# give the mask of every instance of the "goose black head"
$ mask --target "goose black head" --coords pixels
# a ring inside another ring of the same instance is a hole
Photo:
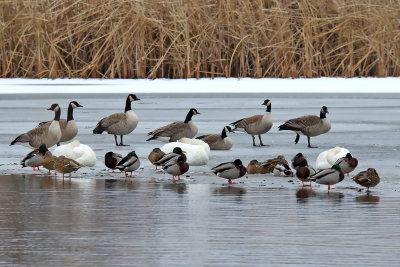
[[[130,94],[129,93],[128,98],[130,102],[135,101],[141,100],[138,98],[137,97],[135,94]]]
[[[46,109],[49,110],[56,111],[60,110],[60,108],[58,104],[52,104],[50,108]]]
[[[190,113],[193,115],[196,115],[201,114],[196,110],[198,109],[192,108],[191,108],[189,112]]]
[[[224,128],[226,132],[232,132],[232,128],[229,126],[225,126]]]
[[[73,108],[83,107],[83,106],[79,104],[79,103],[75,101],[72,101],[68,104]]]
[[[323,114],[329,113],[328,110],[329,109],[325,106],[324,105],[321,109],[321,113],[325,113]]]
[[[234,164],[239,167],[242,166],[242,161],[240,159],[236,159],[235,161],[234,159]]]
[[[268,99],[267,99],[260,105],[270,106],[271,105],[271,101]]]

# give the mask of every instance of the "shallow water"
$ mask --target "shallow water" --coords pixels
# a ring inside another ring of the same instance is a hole
[[[202,115],[193,117],[201,134],[220,132],[225,124],[248,115],[263,113],[263,95],[208,96],[204,95],[138,95],[143,100],[132,107],[141,119],[138,128],[123,140],[132,147],[115,148],[112,135],[91,135],[92,129],[101,117],[123,109],[125,95],[98,96],[86,95],[71,96],[53,95],[3,96],[0,100],[0,149],[2,153],[0,159],[0,265],[51,265],[55,266],[102,265],[171,266],[264,265],[334,265],[397,266],[400,258],[400,208],[399,142],[400,120],[399,95],[294,95],[275,94],[266,96],[272,101],[273,130],[263,136],[263,141],[271,146],[252,148],[250,136],[243,134],[231,134],[234,144],[232,151],[213,151],[206,166],[192,167],[181,182],[172,182],[166,174],[155,171],[146,158],[151,149],[163,143],[145,141],[147,132],[170,121],[183,119],[189,107],[196,107]],[[302,151],[313,163],[319,153],[336,145],[348,148],[360,161],[355,173],[370,167],[376,168],[381,177],[381,183],[368,194],[348,177],[328,193],[326,186],[315,185],[312,190],[299,188],[297,178],[281,178],[268,175],[249,175],[238,180],[239,184],[232,186],[210,173],[210,168],[224,161],[241,158],[245,165],[252,159],[266,159],[282,154],[288,159]],[[77,138],[94,149],[98,158],[96,167],[80,169],[71,179],[62,180],[59,176],[46,176],[44,170],[33,177],[31,169],[19,167],[18,162],[30,150],[20,146],[8,146],[11,140],[21,133],[35,126],[35,122],[50,119],[53,115],[44,109],[57,102],[65,107],[70,100],[76,100],[85,107],[75,110],[74,116],[80,128]],[[293,144],[295,134],[288,132],[278,132],[276,127],[287,119],[306,114],[318,114],[321,105],[328,105],[332,129],[328,134],[310,139],[317,149],[306,149],[306,138],[302,137],[298,145]],[[103,164],[103,155],[110,150],[125,154],[134,148],[143,162],[136,178],[127,180],[120,174],[110,174]]]

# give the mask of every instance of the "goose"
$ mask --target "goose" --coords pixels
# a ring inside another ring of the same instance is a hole
[[[67,158],[72,159],[79,163],[81,166],[85,166],[92,167],[96,164],[96,159],[97,161],[96,155],[92,149],[87,145],[83,144],[81,144],[79,140],[75,140],[67,144],[63,145],[62,145],[56,148],[53,152],[54,156],[64,156]]]
[[[213,173],[220,177],[228,179],[228,183],[231,184],[237,184],[233,182],[232,183],[232,179],[236,179],[241,177],[245,175],[246,173],[246,169],[243,165],[241,160],[240,159],[236,159],[232,162],[228,162],[222,163],[212,169]]]
[[[78,128],[73,117],[73,109],[80,107],[84,107],[79,104],[79,103],[75,101],[71,101],[69,104],[68,108],[67,119],[61,119],[59,120],[62,136],[61,134],[61,138],[57,144],[57,146],[60,146],[60,142],[64,142],[72,140],[77,134],[78,132]],[[44,122],[40,122],[38,126],[38,127],[43,126],[50,126],[51,122],[52,121],[48,121]]]
[[[291,177],[293,176],[293,172],[292,171],[288,165],[282,161],[281,161],[274,167],[273,172],[274,176],[285,177]]]
[[[152,136],[145,141],[158,140],[164,142],[174,142],[183,137],[192,138],[197,134],[198,130],[197,126],[192,122],[192,116],[200,114],[195,108],[191,108],[187,114],[185,121],[177,121],[152,131],[147,134]]]
[[[356,183],[365,187],[367,187],[367,190],[368,192],[370,187],[375,187],[380,182],[380,178],[377,172],[374,168],[369,168],[365,171],[362,171],[352,178]]]
[[[312,186],[312,182],[310,179],[310,177],[316,173],[315,169],[309,166],[306,160],[305,160],[298,162],[296,169],[296,176],[302,183],[302,187],[308,186],[310,187]],[[306,185],[304,185],[304,182],[310,182],[310,184]]]
[[[340,159],[344,157],[349,153],[348,149],[337,146],[333,148],[322,152],[317,157],[315,165],[318,170],[322,170],[330,168],[333,165]]]
[[[292,166],[294,169],[298,169],[297,168],[302,161],[305,161],[307,166],[308,163],[306,157],[301,153],[296,154],[294,157],[293,156],[291,163],[292,161]]]
[[[136,170],[140,167],[140,161],[138,157],[135,152],[136,151],[132,151],[126,155],[117,165],[116,168],[120,170],[125,172],[125,176],[129,176],[127,174],[127,172],[131,172],[130,176],[128,177],[132,177],[132,172]]]
[[[174,176],[172,178],[175,182],[175,176],[178,176],[178,179],[176,180],[180,180],[180,175],[184,174],[185,173],[189,170],[189,165],[184,159],[182,156],[180,156],[170,161],[163,166],[163,170],[172,175]]]
[[[13,140],[9,145],[20,144],[33,148],[39,148],[40,145],[45,144],[48,149],[58,143],[62,135],[59,120],[60,120],[61,110],[58,104],[52,104],[48,110],[51,110],[55,112],[54,120],[50,124],[49,126],[43,126],[37,127],[25,133],[20,135]]]
[[[255,146],[255,135],[258,135],[260,143],[260,146],[265,146],[262,141],[261,134],[267,133],[272,127],[273,123],[271,117],[271,102],[268,98],[260,105],[264,105],[267,107],[266,112],[262,115],[256,115],[249,117],[241,119],[230,124],[234,126],[233,131],[237,130],[246,132],[252,136],[253,146]]]
[[[171,153],[164,153],[166,154],[159,159],[159,160],[154,163],[154,165],[158,166],[162,166],[166,164],[167,162],[171,160],[180,157],[178,156],[182,156],[186,162],[187,157],[186,159],[185,151],[184,151],[179,147],[175,147]]]
[[[115,168],[116,169],[117,164],[123,159],[122,155],[117,153],[114,153],[110,151],[105,154],[105,160],[104,162],[106,166],[112,170],[113,173]]]
[[[42,161],[43,157],[46,152],[50,154],[51,156],[51,152],[47,150],[45,144],[42,144],[39,148],[34,150],[29,153],[22,159],[20,163],[22,166],[23,167],[28,167],[26,166],[33,167],[34,172],[35,171],[40,171],[39,167],[42,166]],[[44,151],[44,153],[41,153],[41,151]]]
[[[155,164],[156,162],[162,158],[165,154],[160,148],[154,148],[150,154],[149,154],[148,158],[150,162],[154,165],[155,165],[155,170],[157,170],[158,165]]]
[[[344,179],[344,175],[339,165],[333,165],[332,168],[326,169],[318,172],[311,176],[310,179],[314,182],[318,183],[319,184],[323,184],[328,185],[328,190],[332,189],[331,188],[330,186],[340,182]]]
[[[115,113],[101,119],[98,123],[93,131],[93,134],[102,134],[103,131],[105,131],[109,134],[113,134],[115,139],[116,146],[125,146],[123,143],[123,135],[126,135],[132,132],[137,126],[138,122],[138,118],[136,114],[132,111],[131,106],[131,102],[141,100],[133,94],[129,94],[126,99],[125,112],[123,113]],[[117,139],[117,135],[120,135],[120,142],[118,145]]]
[[[203,135],[195,138],[201,140],[207,143],[209,146],[211,150],[230,150],[232,147],[232,142],[231,138],[227,137],[227,132],[232,132],[232,131],[231,127],[227,126],[225,126],[222,131],[220,135],[219,134],[215,134]]]
[[[356,168],[358,164],[358,160],[356,158],[352,157],[351,153],[347,153],[346,156],[341,158],[337,160],[334,164],[338,164],[341,168],[344,173],[347,173],[348,176],[350,172],[351,172]]]
[[[184,150],[187,158],[186,160],[190,166],[201,166],[207,164],[209,160],[209,156],[210,148],[208,144],[201,140],[196,139],[184,138],[179,138],[178,142],[174,142],[168,143],[161,147],[161,150],[166,153],[171,152],[175,147],[179,147]]]
[[[325,116],[328,112],[328,108],[325,106],[323,106],[320,111],[320,117],[313,115],[308,115],[286,121],[286,122],[278,127],[279,131],[284,130],[291,130],[297,133],[296,134],[295,144],[299,143],[298,142],[300,137],[299,133],[301,133],[307,137],[308,141],[308,148],[316,148],[311,146],[310,141],[310,137],[317,136],[326,133],[331,129],[331,125],[329,119]]]
[[[71,172],[75,172],[76,171],[82,167],[79,163],[72,159],[67,158],[63,156],[59,156],[61,157],[56,157],[54,160],[54,168],[57,172],[62,173],[64,180],[64,175],[67,173],[69,173],[69,177],[71,177]]]

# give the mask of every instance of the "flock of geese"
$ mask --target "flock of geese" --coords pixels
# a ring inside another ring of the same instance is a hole
[[[177,121],[149,132],[147,141],[157,140],[170,143],[161,148],[156,148],[149,154],[148,159],[156,168],[160,167],[172,176],[173,181],[178,178],[189,170],[189,165],[203,165],[207,163],[209,150],[228,150],[232,148],[232,140],[227,136],[227,132],[242,131],[252,136],[252,143],[255,147],[255,135],[259,137],[259,145],[264,146],[260,135],[267,133],[272,128],[271,109],[271,101],[267,99],[261,104],[267,106],[264,114],[243,118],[223,127],[221,134],[212,134],[199,136],[193,139],[199,130],[192,120],[192,116],[200,114],[194,107],[189,110],[184,121]],[[50,174],[52,170],[64,174],[73,172],[84,166],[93,166],[96,161],[96,156],[89,146],[81,144],[76,140],[66,145],[60,146],[60,142],[66,142],[71,140],[77,135],[78,129],[73,117],[73,110],[82,106],[75,101],[71,101],[68,107],[67,119],[60,119],[61,111],[59,104],[52,104],[48,110],[54,111],[54,120],[39,123],[37,127],[16,137],[10,145],[19,144],[34,148],[21,162],[22,166],[31,166],[35,170],[39,170],[39,166],[46,168]],[[328,185],[328,190],[335,184],[344,179],[344,173],[349,173],[357,167],[358,161],[348,150],[338,147],[321,153],[316,162],[318,171],[311,167],[303,154],[299,153],[293,157],[291,164],[297,178],[301,181],[303,186],[311,186],[312,182]],[[272,173],[277,176],[291,177],[295,175],[283,155],[261,162],[253,160],[245,167],[240,159],[222,163],[212,168],[212,172],[218,176],[227,179],[229,184],[234,184],[232,180],[242,177],[246,174],[261,173]],[[116,146],[126,146],[123,142],[123,136],[132,132],[138,126],[138,118],[131,106],[132,102],[140,100],[135,94],[129,94],[126,99],[124,113],[115,113],[101,119],[93,130],[93,134],[101,134],[105,132],[114,136]],[[312,148],[309,138],[326,133],[331,129],[330,121],[325,115],[329,113],[327,106],[322,106],[319,116],[309,115],[288,120],[277,128],[280,130],[289,130],[296,133],[295,143],[297,144],[301,134],[307,136],[308,147]],[[104,164],[113,171],[117,169],[132,177],[132,172],[140,168],[140,159],[133,150],[124,157],[111,151],[105,154]],[[356,175],[353,180],[357,183],[368,188],[376,186],[379,182],[379,177],[375,169],[371,168]],[[47,149],[57,144],[58,148],[52,153]],[[121,140],[118,143],[118,134]]]

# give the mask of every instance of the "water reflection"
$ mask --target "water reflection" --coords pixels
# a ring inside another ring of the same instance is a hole
[[[331,191],[316,191],[315,194],[316,192],[315,196],[319,199],[325,199],[332,200],[336,202],[340,202],[343,200],[344,196],[343,192],[335,191],[329,190]]]
[[[312,189],[308,188],[300,188],[296,193],[296,197],[298,200],[299,201],[306,201],[307,199],[308,198],[317,196],[316,195],[316,194]]]
[[[368,193],[364,195],[362,195],[355,197],[355,201],[361,203],[379,203],[380,199],[380,197],[375,195],[370,194],[372,193]]]
[[[166,189],[173,191],[179,194],[183,194],[187,192],[187,187],[185,183],[166,183],[168,184],[164,184],[163,188]]]
[[[216,188],[213,192],[214,194],[229,195],[242,195],[246,194],[246,190],[244,188],[235,186],[221,186],[223,187]]]

